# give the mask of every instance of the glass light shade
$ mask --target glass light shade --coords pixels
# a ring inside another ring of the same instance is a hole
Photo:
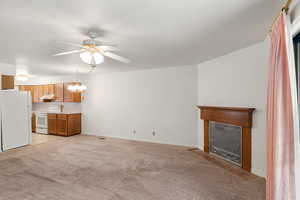
[[[84,85],[79,83],[76,83],[68,86],[68,90],[70,90],[72,92],[81,92],[86,90],[88,88]]]
[[[80,54],[80,59],[81,57],[82,61],[88,64],[92,64],[92,60],[94,57],[95,63],[96,64],[100,64],[104,61],[104,57],[99,53],[98,52],[92,53],[88,51],[86,51]]]
[[[16,79],[19,81],[28,81],[28,79],[29,79],[27,75],[23,74],[20,74],[16,76]]]

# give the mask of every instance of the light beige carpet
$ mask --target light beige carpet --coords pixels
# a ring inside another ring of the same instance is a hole
[[[67,138],[57,137],[41,143],[37,142],[33,145],[5,152],[0,154],[0,200],[7,200],[97,200],[194,200],[265,200],[265,181],[238,168],[200,152],[192,152],[183,147],[139,142],[108,138],[103,140],[93,136],[79,136]]]

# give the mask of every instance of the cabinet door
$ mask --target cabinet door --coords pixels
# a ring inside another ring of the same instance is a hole
[[[57,117],[56,119],[56,114],[48,114],[48,133],[50,134],[54,134],[54,136],[57,132],[56,125],[57,127],[56,123]]]
[[[73,99],[72,97],[73,101],[73,102],[77,102],[77,103],[81,102],[81,93],[79,92],[73,92]]]
[[[34,102],[34,87],[33,86],[29,86],[30,88],[31,95],[32,99],[32,102]]]
[[[39,86],[38,85],[34,85],[33,87],[32,85],[33,93],[33,102],[35,103],[39,102]]]
[[[49,89],[48,85],[42,85],[43,91],[43,95],[49,95]]]
[[[43,85],[39,85],[37,86],[38,88],[38,102],[43,102],[41,99],[42,96],[44,96],[44,89]]]
[[[76,83],[72,82],[69,82],[71,83],[64,83],[64,102],[81,102],[81,93],[79,92],[71,92],[69,89],[68,91],[68,86]]]
[[[66,136],[68,135],[67,116],[63,114],[57,114],[56,125],[56,133],[57,135]]]
[[[36,132],[36,116],[33,112],[32,117],[32,132]]]
[[[64,100],[64,84],[62,83],[59,83],[55,84],[55,100],[58,102],[63,102]]]
[[[53,95],[51,94],[55,95],[55,85],[53,84],[48,84],[48,94]]]
[[[68,91],[68,86],[72,84],[73,83],[65,83],[63,84],[64,90],[63,89],[64,94],[64,98],[63,96],[64,102],[73,102],[73,95],[71,91],[69,89]]]
[[[24,85],[19,85],[19,90],[22,91],[26,91],[26,86]]]
[[[29,91],[31,95],[32,99],[32,102],[34,102],[34,90],[33,86],[29,85],[20,85],[19,88],[20,91]]]
[[[1,75],[1,89],[3,90],[14,89],[14,76],[8,75]]]
[[[68,136],[71,136],[76,134],[80,134],[81,132],[81,114],[72,114],[68,115]]]

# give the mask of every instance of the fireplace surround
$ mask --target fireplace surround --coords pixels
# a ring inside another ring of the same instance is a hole
[[[210,142],[210,134],[209,134],[211,127],[210,123],[217,123],[231,125],[236,127],[240,127],[241,131],[241,143],[240,147],[241,153],[240,162],[239,166],[245,170],[251,172],[251,154],[252,148],[251,150],[252,143],[251,139],[252,117],[253,112],[255,108],[228,107],[199,106],[197,107],[200,109],[200,117],[204,122],[204,152],[209,153],[216,153],[215,150],[211,149]],[[238,158],[232,158],[237,160]],[[228,133],[229,133],[230,133],[230,128]],[[234,131],[234,129],[231,130]]]

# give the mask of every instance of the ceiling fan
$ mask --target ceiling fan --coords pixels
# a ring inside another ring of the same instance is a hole
[[[80,49],[64,52],[53,55],[54,56],[59,56],[77,53],[80,53],[80,57],[82,61],[92,66],[92,67],[96,67],[97,64],[101,64],[104,60],[104,57],[108,57],[123,63],[128,63],[131,61],[128,59],[111,52],[112,51],[119,51],[119,49],[113,46],[105,45],[100,41],[95,39],[99,36],[96,32],[88,32],[89,39],[85,40],[83,40],[82,44],[78,44],[67,42],[62,42],[65,44],[73,46],[80,48]]]

